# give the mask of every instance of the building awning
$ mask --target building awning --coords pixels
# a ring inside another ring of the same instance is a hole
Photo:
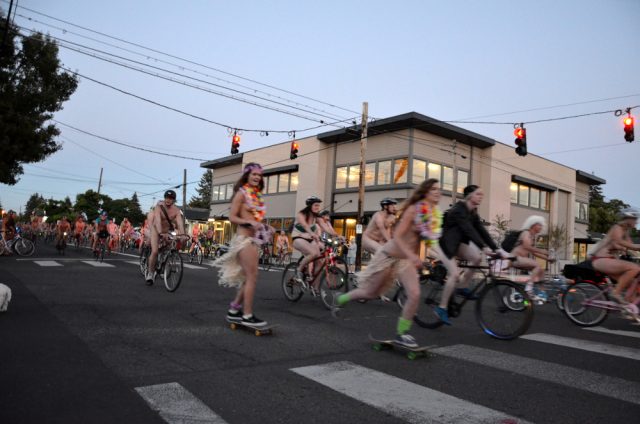
[[[222,158],[217,159],[201,163],[199,167],[210,169],[215,169],[231,165],[241,164],[243,159],[243,153],[239,153],[239,154],[227,156]]]
[[[557,191],[557,187],[556,187],[543,183],[524,177],[519,176],[517,175],[513,175],[512,177],[512,181],[515,182],[521,183],[537,188],[548,191]]]
[[[481,148],[486,148],[495,145],[496,141],[479,134],[444,122],[416,112],[412,112],[400,115],[370,122],[368,128],[368,133],[369,137],[386,133],[398,131],[410,128],[420,129],[433,134],[468,145]],[[361,130],[361,125],[355,125],[345,128],[319,134],[317,138],[322,141],[328,143],[334,143],[352,140],[360,138]]]
[[[606,184],[606,180],[604,179],[580,170],[576,170],[576,180],[590,185],[599,185]]]

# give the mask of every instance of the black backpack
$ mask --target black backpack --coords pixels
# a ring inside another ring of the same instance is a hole
[[[511,230],[506,233],[506,234],[504,239],[501,244],[501,248],[507,252],[511,252],[514,248],[520,236],[520,235],[523,231],[521,230],[517,231]]]

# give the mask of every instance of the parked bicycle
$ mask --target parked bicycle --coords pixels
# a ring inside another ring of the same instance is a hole
[[[533,319],[533,305],[523,288],[518,284],[494,274],[492,264],[502,259],[490,257],[488,266],[473,266],[461,264],[460,268],[476,270],[482,274],[481,280],[471,288],[470,293],[467,297],[457,296],[451,296],[448,306],[448,313],[450,318],[455,318],[461,315],[463,307],[471,299],[477,298],[475,306],[475,314],[476,320],[483,331],[490,336],[498,339],[507,340],[515,339],[527,331]],[[435,313],[435,308],[439,306],[446,276],[446,268],[438,261],[431,260],[426,262],[424,274],[420,281],[423,286],[424,301],[413,320],[421,327],[432,329],[438,328],[444,324]],[[406,299],[404,288],[400,287],[393,298],[402,307]]]
[[[321,240],[324,246],[320,263],[316,262],[313,274],[309,274],[307,269],[304,270],[304,277],[302,282],[295,278],[297,268],[303,256],[296,262],[292,262],[285,267],[282,277],[282,287],[285,298],[290,301],[296,302],[307,292],[311,292],[314,296],[319,295],[325,307],[330,310],[334,307],[334,299],[340,293],[348,291],[347,266],[339,257],[334,247],[338,245],[338,241],[333,239],[327,235],[323,233]],[[312,284],[317,278],[321,279],[318,293],[312,288]]]

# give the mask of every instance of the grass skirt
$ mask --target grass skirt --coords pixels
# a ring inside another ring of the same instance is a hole
[[[240,251],[247,247],[255,244],[251,238],[241,235],[236,235],[231,241],[228,252],[215,261],[214,260],[213,266],[218,268],[219,285],[227,287],[241,287],[245,281],[245,275],[240,263],[238,256]]]
[[[366,268],[356,274],[359,288],[365,288],[374,280],[374,276],[379,277],[380,272],[384,274],[384,281],[380,287],[375,291],[379,293],[384,293],[392,287],[396,278],[400,279],[400,276],[411,264],[409,260],[390,257],[380,249],[374,255]]]

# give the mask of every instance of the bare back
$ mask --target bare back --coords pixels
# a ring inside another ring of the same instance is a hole
[[[390,215],[385,211],[377,211],[372,217],[370,225],[367,226],[365,233],[368,237],[381,244],[385,243],[391,238],[390,231],[391,222],[388,215]]]

